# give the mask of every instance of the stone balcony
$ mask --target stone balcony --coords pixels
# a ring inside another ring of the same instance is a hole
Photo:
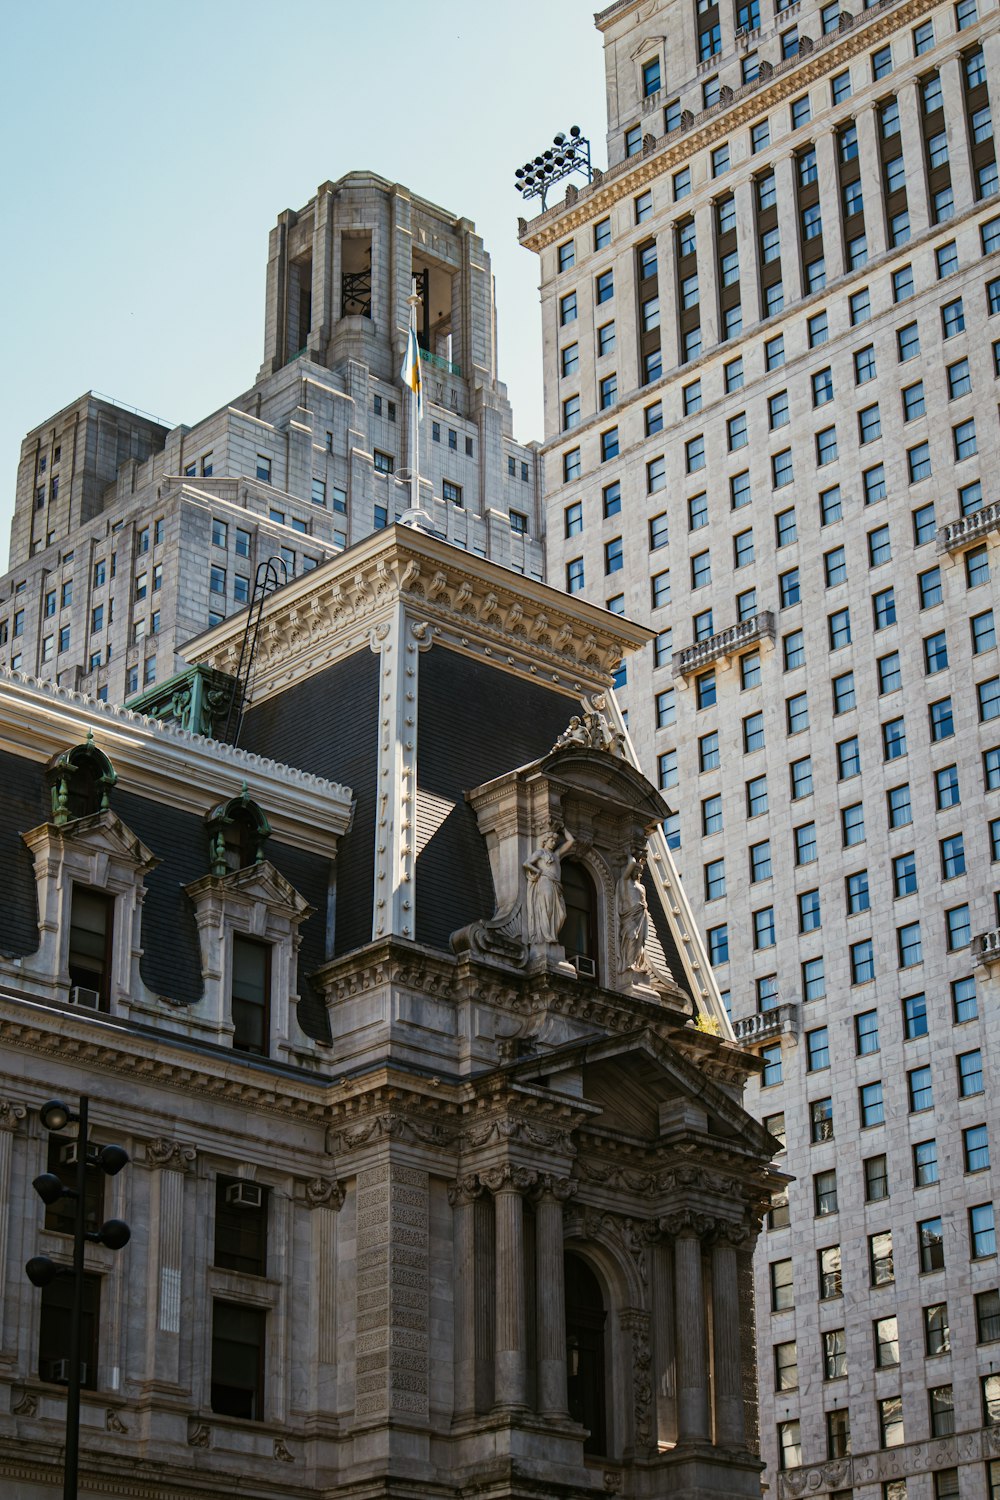
[[[995,501],[942,527],[936,534],[936,549],[938,553],[955,552],[995,531],[1000,531],[1000,501]]]
[[[729,658],[740,653],[756,642],[765,639],[773,643],[775,636],[774,614],[770,611],[761,611],[755,615],[705,639],[694,643],[672,654],[672,673],[674,678],[685,678],[716,662],[727,663]]]
[[[749,1050],[786,1036],[797,1042],[800,1028],[800,1008],[797,1002],[785,1002],[764,1012],[750,1015],[734,1021],[733,1026],[736,1042]]]
[[[985,967],[1000,962],[1000,926],[992,930],[977,935],[972,941],[972,953],[973,963]]]

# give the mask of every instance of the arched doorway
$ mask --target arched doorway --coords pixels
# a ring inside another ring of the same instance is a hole
[[[561,876],[567,915],[558,937],[570,961],[579,960],[577,967],[581,978],[598,979],[597,906],[596,888],[589,873],[579,861],[563,860]]]
[[[606,1311],[601,1287],[594,1273],[583,1259],[571,1252],[565,1254],[565,1281],[568,1403],[571,1418],[590,1430],[584,1445],[585,1454],[607,1455],[605,1396],[605,1335]]]

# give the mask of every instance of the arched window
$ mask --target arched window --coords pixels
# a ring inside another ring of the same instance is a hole
[[[209,832],[212,874],[220,877],[262,861],[264,845],[271,832],[267,819],[261,808],[251,799],[245,782],[239,796],[212,809],[205,819]]]
[[[608,1451],[605,1408],[605,1334],[606,1312],[601,1287],[594,1273],[583,1259],[571,1252],[565,1254],[565,1283],[568,1393],[569,1409],[572,1419],[590,1430],[583,1450],[589,1454],[606,1455]]]
[[[109,758],[94,744],[92,732],[88,732],[86,742],[66,750],[49,763],[46,773],[51,789],[53,822],[58,826],[108,810],[110,793],[118,779]]]
[[[562,885],[566,908],[566,919],[560,931],[559,939],[570,962],[575,962],[580,977],[594,979],[598,977],[597,910],[596,890],[590,874],[579,861],[564,860],[562,866]]]

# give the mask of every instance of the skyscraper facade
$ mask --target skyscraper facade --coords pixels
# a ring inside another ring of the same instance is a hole
[[[258,565],[273,557],[280,581],[300,575],[395,519],[411,503],[408,393],[399,380],[414,288],[424,375],[425,418],[420,425],[420,500],[440,536],[537,579],[542,573],[538,478],[534,450],[514,441],[511,408],[497,373],[494,294],[490,260],[473,224],[371,173],[352,173],[323,185],[303,208],[282,213],[269,239],[262,368],[250,389],[191,426],[170,426],[90,392],[31,431],[22,443],[8,574],[0,580],[0,664],[118,703],[174,674],[182,642],[248,604]]]
[[[999,1148],[995,1077],[1000,831],[1000,677],[994,621],[1000,505],[996,499],[1000,349],[1000,203],[992,124],[1000,82],[1000,15],[983,0],[938,5],[889,0],[847,13],[839,5],[620,0],[597,17],[607,56],[608,168],[519,230],[540,261],[544,336],[547,563],[552,582],[654,626],[657,638],[619,674],[619,692],[642,763],[675,808],[669,832],[738,1035],[765,1063],[751,1106],[781,1141],[792,1187],[773,1202],[756,1265],[762,1440],[771,1492],[890,1500],[1000,1497],[1000,1275],[996,1258],[991,1151]]]

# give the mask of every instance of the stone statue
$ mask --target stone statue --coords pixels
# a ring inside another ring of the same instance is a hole
[[[573,715],[566,730],[560,735],[553,746],[554,750],[576,745],[589,748],[590,744],[590,737],[581,717],[577,715]]]
[[[645,951],[649,920],[647,901],[642,879],[644,860],[632,854],[626,863],[617,883],[616,900],[618,927],[619,970],[623,974],[633,970],[643,971],[647,968]]]
[[[562,842],[558,829],[551,829],[542,835],[539,848],[533,851],[523,866],[527,879],[527,938],[529,943],[549,944],[558,942],[559,934],[566,917],[566,908],[561,883],[561,859],[574,843],[573,836],[564,828]]]

